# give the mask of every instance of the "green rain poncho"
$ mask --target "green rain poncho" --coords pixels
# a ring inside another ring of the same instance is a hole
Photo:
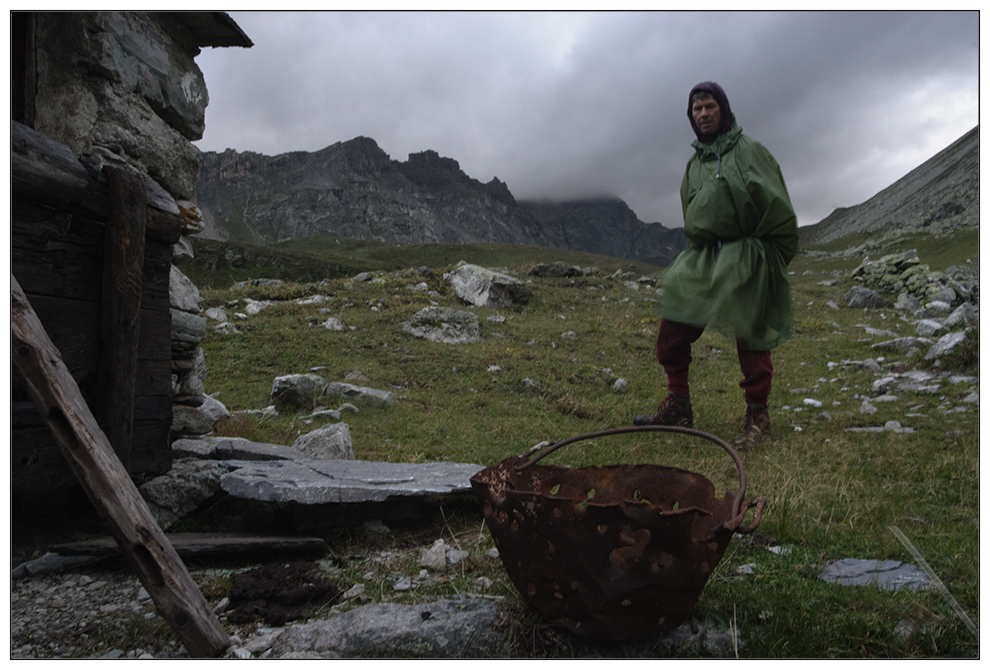
[[[702,327],[711,325],[735,338],[743,349],[757,351],[771,349],[789,334],[792,311],[787,265],[798,250],[797,222],[778,163],[762,145],[744,135],[733,119],[732,128],[708,144],[695,140],[696,154],[689,159],[680,190],[688,248],[679,255],[666,274],[662,318]]]

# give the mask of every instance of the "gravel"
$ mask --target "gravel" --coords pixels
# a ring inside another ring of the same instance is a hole
[[[130,658],[139,659],[188,657],[188,654],[172,633],[145,636],[159,639],[158,646],[131,649],[125,653],[120,647],[129,647],[127,641],[144,631],[167,628],[167,624],[156,614],[154,603],[135,575],[122,572],[94,572],[86,574],[66,573],[12,580],[10,601],[11,629],[11,658]]]

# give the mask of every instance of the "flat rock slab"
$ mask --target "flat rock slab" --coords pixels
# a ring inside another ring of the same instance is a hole
[[[318,505],[332,503],[354,503],[383,502],[397,499],[471,493],[470,477],[485,467],[480,465],[445,462],[408,464],[351,460],[285,460],[265,462],[224,460],[231,471],[220,480],[221,489],[233,497],[272,502]]]
[[[441,600],[420,605],[405,605],[390,603],[366,605],[329,619],[287,626],[272,642],[271,658],[397,657],[410,658],[496,658],[503,655],[504,637],[495,629],[496,605],[491,600]]]
[[[297,449],[282,445],[255,442],[242,438],[205,436],[196,438],[176,439],[171,446],[175,456],[187,456],[201,459],[220,460],[269,461],[280,460],[303,460],[310,458]]]
[[[825,567],[819,576],[822,580],[843,585],[856,585],[873,586],[888,590],[897,590],[906,589],[916,590],[932,588],[933,584],[927,574],[913,565],[891,560],[881,561],[849,558],[834,562]]]
[[[510,658],[511,634],[499,624],[498,601],[468,598],[440,600],[416,605],[389,603],[368,604],[325,619],[289,624],[283,628],[259,629],[259,634],[231,652],[238,658],[262,657],[275,659],[386,658]],[[737,637],[739,632],[706,621],[699,623],[687,623],[652,640],[635,642],[602,642],[584,639],[561,630],[556,633],[570,641],[572,653],[579,658],[645,658],[666,655],[683,658],[684,653],[717,657],[733,657],[746,644]]]

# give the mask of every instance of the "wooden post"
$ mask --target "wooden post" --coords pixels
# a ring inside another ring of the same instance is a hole
[[[189,653],[197,657],[218,657],[229,645],[229,638],[172,546],[154,518],[130,477],[114,454],[111,446],[82,397],[77,385],[48,336],[15,277],[11,273],[11,348],[13,365],[33,401],[58,441],[61,450],[93,504],[107,523],[123,554],[154,601],[159,613],[171,626]]]
[[[99,370],[97,418],[125,470],[129,470],[133,435],[134,404],[144,263],[147,204],[144,185],[138,178],[117,168],[107,167],[106,171],[108,179],[110,211],[105,230],[105,249],[102,303],[102,331],[103,344]]]

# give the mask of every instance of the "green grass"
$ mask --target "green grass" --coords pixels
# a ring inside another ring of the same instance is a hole
[[[366,410],[346,417],[358,459],[414,462],[448,460],[488,465],[539,443],[631,423],[633,415],[652,410],[664,393],[664,377],[653,356],[659,297],[650,286],[634,291],[610,275],[629,262],[601,258],[580,262],[557,250],[430,246],[398,248],[355,243],[348,248],[356,267],[376,270],[383,282],[354,282],[341,275],[322,285],[293,283],[276,290],[230,291],[228,280],[199,283],[207,308],[235,300],[330,294],[327,306],[282,302],[238,323],[241,335],[217,335],[210,327],[203,343],[209,373],[205,386],[232,410],[266,407],[274,377],[317,369],[330,382],[360,370],[371,387],[393,391],[399,400],[391,410]],[[697,615],[738,626],[747,657],[975,657],[979,645],[939,591],[899,592],[835,586],[816,579],[828,562],[848,557],[915,562],[889,529],[896,525],[908,536],[970,617],[979,625],[979,461],[977,412],[943,413],[959,404],[967,389],[944,382],[939,394],[899,393],[896,402],[878,403],[877,415],[861,415],[859,408],[875,377],[865,369],[828,364],[877,357],[863,325],[914,334],[894,310],[833,310],[852,283],[827,288],[817,283],[863,259],[801,255],[791,263],[795,334],[774,352],[773,441],[743,453],[751,496],[767,496],[768,504],[757,536],[734,539],[697,604]],[[478,576],[488,576],[512,617],[512,635],[520,655],[568,656],[569,642],[526,611],[496,559],[485,558],[483,548],[493,546],[476,513],[464,512],[395,532],[395,548],[423,547],[441,536],[478,548],[456,578],[406,595],[390,591],[388,579],[409,565],[381,571],[376,599],[402,602],[431,593],[447,595],[474,589]],[[546,461],[566,465],[653,462],[700,472],[711,478],[720,494],[738,488],[734,466],[721,450],[701,439],[655,434],[584,440],[553,453]],[[461,306],[441,275],[460,259],[512,269],[520,278],[536,262],[564,261],[598,268],[591,278],[532,280],[533,298],[528,305],[499,310]],[[734,344],[716,332],[706,332],[695,346],[691,383],[697,428],[728,439],[736,432],[744,411]],[[469,345],[442,345],[406,335],[400,324],[432,301],[473,311],[481,320],[483,341]],[[285,445],[319,426],[289,415],[263,420],[240,418],[223,422],[221,432]],[[964,234],[958,247],[916,237],[903,241],[936,270],[975,254]],[[943,360],[943,368],[978,375],[978,332],[957,356]],[[351,531],[342,530],[327,537],[335,554],[362,553]],[[913,433],[847,432],[846,427],[881,426],[892,419],[914,429]],[[906,369],[926,366],[922,357],[886,353],[884,364]],[[425,265],[434,271],[427,281],[439,298],[406,288],[425,279],[410,270]],[[329,315],[342,319],[348,329],[335,333],[319,326]],[[893,633],[901,621],[912,622],[916,631],[906,640]],[[768,542],[793,547],[786,557],[766,550]],[[626,393],[611,388],[617,376],[630,382]],[[736,567],[756,564],[753,576],[737,576]],[[804,397],[822,401],[820,410],[802,405]],[[639,274],[658,274],[661,269],[646,267]]]

